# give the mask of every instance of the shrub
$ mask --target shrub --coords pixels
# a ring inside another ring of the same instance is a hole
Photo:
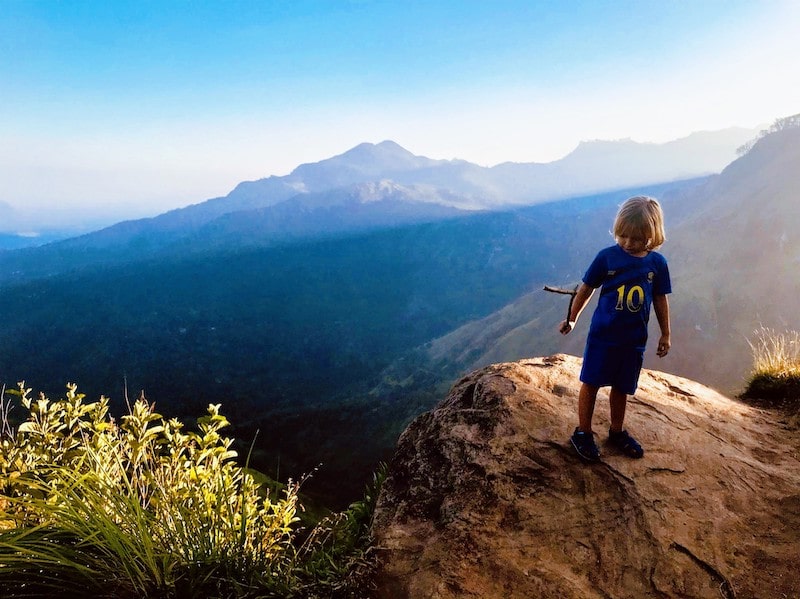
[[[333,557],[346,561],[352,556],[366,556],[364,530],[347,529],[348,511],[315,527],[299,550],[295,545],[299,485],[290,481],[279,494],[266,492],[246,469],[236,463],[230,440],[219,433],[229,423],[216,405],[209,405],[206,415],[198,419],[198,432],[184,432],[182,422],[164,419],[142,396],[118,422],[109,416],[107,398],[89,403],[69,384],[65,398],[53,402],[41,394],[35,401],[21,383],[16,394],[28,415],[16,428],[10,421],[10,404],[4,393],[0,411],[0,596],[10,598],[57,596],[61,597],[174,598],[321,596],[317,589],[347,591],[349,573],[323,560]],[[337,540],[343,536],[349,539],[343,548]],[[319,580],[309,578],[308,571],[315,571]]]

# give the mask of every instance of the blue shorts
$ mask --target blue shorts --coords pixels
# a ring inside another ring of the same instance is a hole
[[[643,363],[644,350],[632,347],[609,345],[589,340],[586,345],[580,378],[581,382],[596,387],[610,386],[629,395],[634,394],[637,388],[639,376]]]

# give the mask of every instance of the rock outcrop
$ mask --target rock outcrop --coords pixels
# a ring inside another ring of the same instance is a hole
[[[653,371],[643,370],[637,395],[629,401],[626,426],[645,446],[645,458],[633,461],[604,446],[608,421],[608,401],[601,390],[594,416],[602,454],[599,464],[579,462],[567,441],[575,425],[580,360],[571,356],[560,355],[489,366],[460,380],[437,408],[417,418],[401,436],[378,502],[372,531],[383,558],[377,581],[379,598],[615,598],[800,598],[800,440],[781,415],[739,403],[693,381]]]

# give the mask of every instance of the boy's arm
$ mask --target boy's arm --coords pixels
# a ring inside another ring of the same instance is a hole
[[[660,358],[667,355],[671,346],[671,342],[670,315],[668,297],[667,295],[662,294],[653,296],[653,306],[661,332],[661,335],[658,343],[657,354]]]
[[[578,289],[574,298],[568,320],[563,320],[559,327],[559,331],[564,335],[568,334],[574,327],[575,323],[591,297],[596,290],[583,282]]]

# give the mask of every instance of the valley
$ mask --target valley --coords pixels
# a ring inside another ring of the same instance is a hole
[[[795,190],[800,150],[798,128],[773,131],[721,173],[518,206],[463,210],[469,195],[463,186],[433,185],[431,169],[463,167],[405,157],[392,169],[395,146],[367,147],[316,169],[306,165],[290,178],[240,186],[231,195],[231,212],[226,212],[220,199],[64,241],[0,254],[0,307],[6,324],[0,330],[0,372],[7,389],[19,381],[55,397],[72,381],[89,397],[108,395],[117,414],[142,391],[163,415],[191,422],[210,403],[221,403],[239,452],[267,474],[284,480],[314,473],[305,486],[309,494],[335,507],[358,497],[376,464],[389,456],[399,433],[414,416],[434,406],[455,378],[488,363],[559,352],[581,354],[584,335],[558,336],[554,329],[566,308],[566,300],[541,291],[544,284],[574,286],[596,250],[614,242],[608,232],[618,205],[629,195],[644,193],[660,198],[667,216],[668,243],[663,247],[674,274],[674,352],[662,363],[649,356],[647,365],[728,389],[747,373],[746,331],[754,324],[793,326],[799,317],[791,298],[798,294]],[[390,173],[405,182],[368,185],[369,179]],[[291,199],[286,195],[301,185],[311,190]],[[258,185],[283,191],[258,195]],[[749,286],[734,283],[761,272]],[[412,182],[410,173],[419,167],[422,179]],[[325,195],[323,181],[335,186]]]

